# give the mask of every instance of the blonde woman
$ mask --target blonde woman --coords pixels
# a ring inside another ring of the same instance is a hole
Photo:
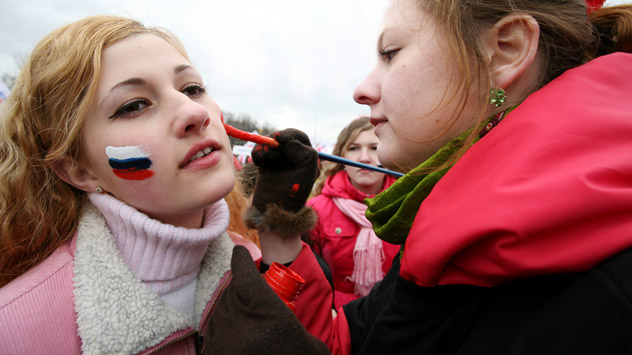
[[[632,5],[601,8],[603,1],[561,0],[392,0],[377,42],[378,63],[354,91],[354,100],[371,108],[370,120],[379,139],[376,156],[385,167],[406,173],[386,190],[369,200],[366,215],[380,239],[400,245],[403,249],[384,278],[366,296],[345,304],[334,321],[330,341],[332,353],[346,354],[632,354],[632,284],[629,279],[632,268],[632,75]]]
[[[227,232],[230,211],[224,198],[233,190],[235,174],[229,141],[221,121],[221,109],[206,91],[200,74],[191,63],[179,41],[166,30],[145,27],[132,19],[97,15],[58,28],[40,41],[20,74],[0,119],[0,314],[0,354],[52,353],[56,354],[167,353],[221,353],[224,346],[236,352],[249,347],[272,349],[300,340],[302,348],[327,350],[307,329],[320,336],[323,320],[313,316],[309,295],[298,303],[295,316],[263,279],[245,248],[235,246]],[[300,245],[285,255],[268,247],[262,254],[267,263],[293,261],[292,268],[312,284],[318,285],[320,275],[311,275],[318,266],[309,248]],[[273,230],[265,234],[267,244],[284,239]],[[261,335],[252,328],[282,329],[281,333]],[[306,160],[305,168],[316,171],[316,157]],[[240,308],[241,293],[256,295]],[[283,185],[276,185],[278,194],[283,194]],[[290,333],[290,343],[280,341]]]

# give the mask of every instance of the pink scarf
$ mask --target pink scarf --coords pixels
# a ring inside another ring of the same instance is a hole
[[[355,284],[355,294],[361,296],[367,295],[375,284],[383,278],[382,264],[385,259],[382,242],[376,235],[373,230],[371,223],[366,219],[365,214],[367,207],[365,204],[349,199],[334,197],[333,200],[337,207],[360,227],[353,253],[354,265],[354,269],[352,275],[349,279]]]

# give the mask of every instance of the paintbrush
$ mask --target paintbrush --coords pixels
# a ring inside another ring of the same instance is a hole
[[[225,123],[222,116],[222,122],[227,134],[232,137],[246,141],[255,142],[253,143],[269,146],[275,148],[279,146],[279,142],[270,137],[253,134],[240,130]],[[370,165],[318,151],[319,160],[320,159],[346,165],[352,166],[363,169],[370,170],[391,175],[395,177],[400,177],[405,174]]]

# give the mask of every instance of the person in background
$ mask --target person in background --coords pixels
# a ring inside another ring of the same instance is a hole
[[[333,278],[334,302],[336,309],[356,298],[367,295],[375,283],[381,280],[390,267],[393,258],[399,250],[400,246],[379,240],[373,231],[370,223],[364,216],[366,209],[364,199],[374,196],[387,188],[394,182],[395,178],[385,174],[373,171],[330,162],[326,162],[314,188],[313,197],[308,200],[307,205],[312,207],[318,214],[318,222],[309,235],[312,248],[329,266]],[[378,139],[368,117],[360,117],[352,121],[340,132],[333,151],[333,155],[374,166],[378,165],[377,153]]]
[[[601,7],[604,1],[560,0],[392,0],[377,42],[378,63],[354,91],[355,102],[370,106],[370,120],[379,139],[377,155],[384,167],[406,173],[382,193],[367,201],[367,216],[380,239],[403,246],[387,274],[366,296],[345,304],[331,323],[328,345],[334,354],[632,354],[632,162],[632,52],[632,5]],[[300,237],[285,241],[288,247],[300,246]],[[267,149],[272,161],[279,149]]]
[[[319,319],[312,309],[323,306],[312,301],[309,286],[302,291],[305,296],[293,313],[262,278],[246,248],[234,245],[227,232],[230,211],[224,198],[234,189],[235,173],[229,140],[222,124],[220,107],[205,90],[201,75],[191,63],[181,43],[166,30],[145,27],[139,22],[122,17],[96,16],[73,22],[49,33],[36,46],[3,106],[0,118],[0,346],[0,354],[52,353],[56,354],[169,353],[227,353],[215,349],[226,346],[238,354],[249,347],[277,353],[295,353],[294,343],[305,353],[327,354],[327,347],[305,329],[322,338],[324,325],[332,317],[330,312]],[[306,189],[294,192],[300,213],[315,180],[317,156],[303,149],[301,173],[307,177],[285,186],[278,182],[267,189],[268,194],[283,196],[294,184],[301,183]],[[308,246],[291,249],[292,266],[312,286],[320,284],[326,294],[328,287]],[[268,247],[261,255],[268,264],[288,262],[283,252]],[[308,219],[296,219],[286,233],[299,235],[313,226]],[[226,307],[241,298],[240,293],[255,293],[257,301],[238,307]],[[285,239],[274,228],[266,233],[266,246]],[[309,147],[309,140],[297,135],[303,145]],[[286,221],[278,219],[276,227],[286,227]],[[263,336],[257,329],[271,330]]]

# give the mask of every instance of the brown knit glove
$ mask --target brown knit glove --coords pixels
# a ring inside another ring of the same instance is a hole
[[[318,174],[318,153],[312,148],[308,136],[301,131],[294,129],[286,129],[270,135],[279,142],[279,147],[275,148],[259,145],[255,146],[252,153],[253,162],[259,168],[253,195],[253,205],[244,218],[250,228],[274,232],[281,236],[290,236],[299,234],[312,230],[318,217],[313,210],[305,205]]]
[[[235,245],[231,262],[233,276],[231,281],[218,300],[206,327],[203,346],[203,354],[304,354],[308,355],[325,354],[330,354],[326,345],[307,331],[289,308],[268,285],[255,265],[246,248]]]

